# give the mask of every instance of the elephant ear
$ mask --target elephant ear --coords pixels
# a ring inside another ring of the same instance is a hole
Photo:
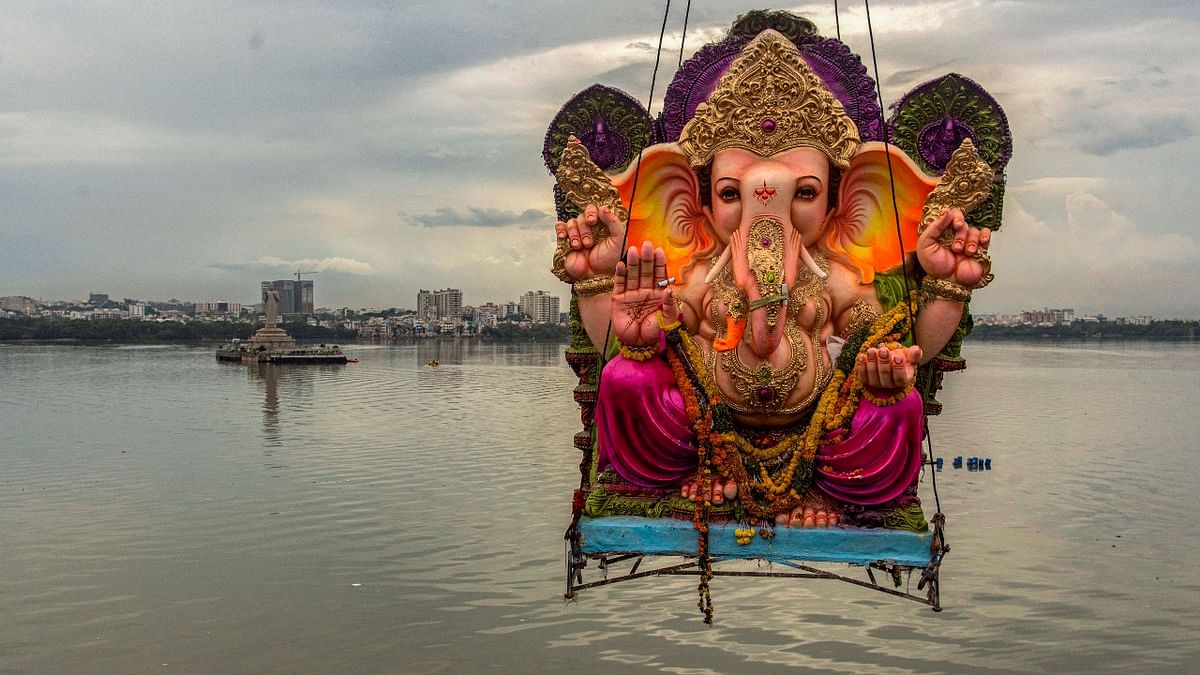
[[[697,256],[703,256],[713,248],[715,240],[704,216],[699,199],[699,180],[682,152],[673,144],[658,144],[643,151],[640,163],[634,162],[627,170],[612,178],[623,204],[629,204],[630,218],[627,239],[628,245],[639,245],[647,239],[666,253],[667,275],[676,279],[676,285],[684,282],[688,264]]]
[[[833,254],[844,256],[858,270],[862,284],[872,283],[876,273],[896,267],[903,261],[903,254],[915,250],[922,210],[927,197],[938,182],[938,178],[927,175],[902,151],[895,146],[877,142],[863,143],[842,178],[837,209],[832,215],[826,245]],[[893,207],[892,188],[895,184],[895,208]],[[897,230],[897,211],[899,215],[899,237]]]

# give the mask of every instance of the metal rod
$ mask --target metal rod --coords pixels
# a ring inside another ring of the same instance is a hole
[[[800,570],[800,572],[779,572],[724,570],[715,569],[711,571],[714,576],[762,578],[787,578],[822,579],[840,581],[933,607],[934,611],[940,611],[940,598],[935,582],[931,583],[927,596],[921,596],[881,586],[875,583],[869,567],[868,574],[872,576],[872,583],[825,570],[801,564],[784,562],[788,566]],[[641,560],[640,558],[629,574],[573,585],[572,592],[650,576],[699,576],[703,570],[696,569],[698,562],[691,561],[640,572],[635,571]],[[888,571],[913,568],[891,564],[890,568],[880,567]],[[888,565],[883,560],[870,565]]]
[[[692,561],[662,568],[624,575],[607,579],[575,585],[573,590],[581,590],[600,586],[618,582],[653,576],[675,574],[680,574],[679,570],[694,567],[699,563]]]

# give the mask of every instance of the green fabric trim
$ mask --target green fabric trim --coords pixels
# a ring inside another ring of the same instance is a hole
[[[898,267],[895,273],[876,273],[874,284],[877,297],[884,312],[889,310],[906,299],[904,276]],[[910,289],[917,288],[917,283],[910,278],[908,286]]]
[[[907,507],[893,511],[885,517],[885,527],[889,529],[897,529],[908,530],[920,533],[928,531],[928,522],[919,504],[912,504]]]
[[[607,353],[604,359],[606,363],[614,359],[620,352],[620,343],[618,339],[615,335],[611,335],[610,338]]]
[[[570,318],[569,322],[570,336],[570,344],[568,351],[580,353],[596,352],[595,348],[588,337],[579,311],[577,294],[572,290],[570,305]]]
[[[757,300],[750,302],[749,309],[752,311],[776,303],[786,300],[788,296],[781,294],[768,295]]]
[[[876,274],[874,284],[877,297],[884,311],[887,311],[906,298],[905,291],[904,276],[901,268],[896,268],[892,271]],[[962,360],[961,353],[961,348],[963,341],[973,329],[973,320],[970,314],[969,302],[964,307],[960,322],[953,335],[936,358],[950,362],[958,362]],[[913,280],[910,276],[908,286],[911,290],[919,288],[919,279]],[[912,344],[911,338],[905,341],[906,346]]]

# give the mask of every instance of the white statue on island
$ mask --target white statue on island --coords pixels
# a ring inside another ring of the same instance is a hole
[[[263,291],[263,302],[265,315],[264,326],[257,330],[250,340],[249,345],[251,350],[268,351],[289,350],[295,347],[294,341],[279,325],[279,307],[281,295],[276,288],[268,288]]]
[[[264,328],[275,328],[278,324],[278,310],[280,298],[279,291],[273,288],[269,288],[264,293],[264,301],[265,317]]]

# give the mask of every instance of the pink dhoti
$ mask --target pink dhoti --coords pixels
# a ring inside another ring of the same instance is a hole
[[[598,469],[613,468],[624,480],[642,487],[675,487],[684,479],[694,475],[698,464],[695,438],[682,395],[676,385],[673,372],[666,362],[657,358],[644,362],[635,362],[618,355],[604,368],[595,415],[598,444]]]
[[[922,461],[923,401],[914,390],[892,406],[879,407],[865,398],[860,402],[853,418],[850,434],[843,441],[817,450],[814,471],[814,485],[833,498],[846,503],[867,506],[889,502],[900,496],[918,477]]]
[[[624,480],[641,487],[662,488],[679,486],[680,482],[694,475],[698,464],[694,430],[670,366],[660,358],[638,363],[617,355],[604,369],[595,414],[598,448],[598,470],[611,468]],[[817,451],[814,474],[814,486],[840,502],[865,506],[882,504],[898,498],[916,479],[920,471],[923,428],[922,401],[913,391],[892,406],[880,407],[864,399],[859,405],[845,440]]]

